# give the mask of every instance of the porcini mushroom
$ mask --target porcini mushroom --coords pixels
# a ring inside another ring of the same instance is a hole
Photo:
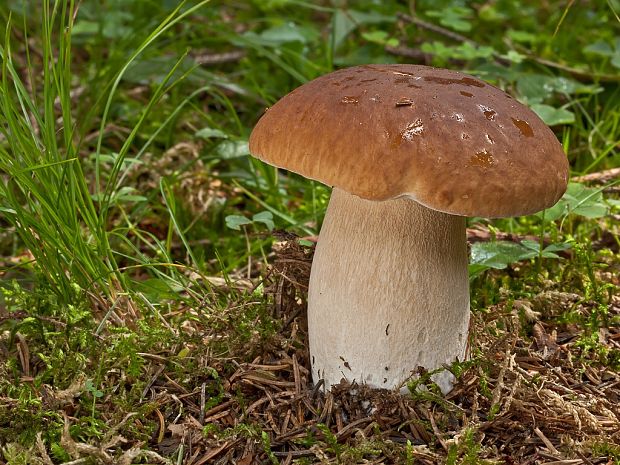
[[[339,70],[302,85],[280,100],[263,115],[250,136],[250,152],[261,160],[334,187],[314,256],[308,299],[309,344],[314,382],[324,378],[327,388],[344,378],[377,387],[390,388],[401,386],[419,366],[431,370],[466,357],[469,320],[469,299],[465,216],[503,217],[530,214],[554,205],[565,191],[568,178],[568,162],[558,139],[536,114],[501,90],[477,78],[454,71],[415,65],[366,65]],[[444,394],[452,388],[453,378],[448,371],[434,377]]]

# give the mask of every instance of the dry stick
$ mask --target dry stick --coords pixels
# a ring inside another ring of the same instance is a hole
[[[197,54],[193,56],[195,62],[200,65],[211,65],[234,62],[238,61],[246,56],[246,51],[240,50],[223,53],[211,53]]]
[[[462,43],[467,43],[475,47],[479,47],[482,45],[467,37],[442,27],[435,24],[424,21],[416,17],[401,13],[397,16],[402,20],[414,24],[419,27],[444,36],[454,41]],[[401,47],[396,48],[386,49],[389,53],[400,54],[394,52],[403,52],[406,50],[405,56],[415,58],[415,50]],[[505,65],[511,63],[503,57],[496,52],[493,52],[493,58],[499,63]]]
[[[208,463],[211,463],[210,460],[225,451],[231,448],[241,441],[240,439],[236,439],[230,442],[230,440],[226,442],[221,446],[217,448],[210,451],[197,462],[196,465],[204,465]]]
[[[550,452],[555,455],[560,455],[560,454],[550,441],[537,426],[533,429],[535,433],[541,440]]]
[[[574,177],[570,180],[578,182],[590,182],[598,184],[603,184],[610,181],[614,180],[616,178],[620,178],[620,168],[612,168],[604,171],[596,172],[581,176]]]
[[[571,75],[576,78],[600,81],[603,82],[616,82],[620,81],[620,74],[598,74],[594,75],[586,71],[574,68],[542,58],[536,56],[528,52],[524,54],[529,59],[545,66],[561,70]],[[462,35],[434,24],[422,20],[416,17],[401,13],[397,15],[401,20],[412,23],[419,27],[444,36],[457,42],[468,43],[476,47],[481,47],[479,43]],[[386,47],[386,52],[406,56],[413,58],[419,57],[419,53],[412,49],[401,47]],[[507,64],[510,62],[496,52],[493,52],[493,56],[496,61],[503,64]]]
[[[566,72],[576,78],[585,80],[603,82],[616,82],[620,81],[620,74],[616,75],[612,74],[594,74],[578,69],[574,68],[542,58],[533,55],[528,52],[527,58],[537,62],[537,63]]]
[[[411,16],[400,12],[397,16],[404,21],[414,24],[419,27],[449,38],[455,41],[469,43],[476,46],[479,46],[479,44],[471,39],[467,38],[467,37],[442,27],[422,20],[414,16]]]
[[[165,433],[165,420],[161,411],[157,408],[156,407],[155,412],[158,418],[159,424],[159,430],[157,438],[157,444],[159,444],[163,441]]]
[[[18,341],[16,345],[17,350],[21,366],[22,366],[22,371],[26,377],[30,377],[30,354],[28,345],[25,338],[21,333],[17,332],[16,337]]]
[[[205,424],[204,423],[205,414],[206,394],[206,383],[203,382],[201,386],[200,408],[199,420],[198,420],[201,425]]]
[[[579,450],[575,450],[575,452],[586,465],[594,465],[594,463],[590,460],[581,452]]]
[[[440,432],[438,428],[433,414],[435,412],[431,412],[427,409],[429,420],[431,424],[432,429],[437,439],[440,443],[443,449],[447,452],[448,450],[447,444],[443,438],[443,436],[441,432]]]

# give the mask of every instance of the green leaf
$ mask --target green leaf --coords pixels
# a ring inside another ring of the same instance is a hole
[[[607,215],[609,208],[608,202],[606,202],[600,189],[589,188],[579,183],[569,183],[565,194],[556,205],[544,211],[544,218],[548,221],[554,221],[566,215],[571,214],[579,215],[589,218],[599,218]],[[542,217],[543,213],[539,213],[535,216]]]
[[[374,12],[365,12],[354,10],[348,10],[338,9],[334,14],[332,22],[333,26],[333,35],[334,47],[337,49],[346,39],[350,33],[354,31],[357,27],[361,25],[378,24],[388,22],[394,22],[394,17]]]
[[[211,128],[207,127],[197,131],[194,136],[196,137],[204,139],[219,138],[226,139],[230,136],[223,131],[219,129],[215,128]]]
[[[78,20],[71,30],[72,36],[81,35],[96,35],[99,31],[99,23],[97,22],[86,20]]]
[[[566,242],[562,243],[559,243],[551,244],[544,249],[543,252],[549,252],[564,251],[569,249],[573,246],[571,245],[573,244]]]
[[[475,264],[483,265],[488,268],[503,269],[509,264],[536,255],[532,250],[518,243],[505,241],[494,241],[492,242],[478,242],[473,244],[471,248],[471,258],[470,263]]]
[[[107,11],[104,17],[103,36],[109,39],[118,39],[128,35],[135,31],[128,25],[133,18],[133,15],[126,11],[118,10],[116,11]]]
[[[286,22],[286,23],[273,27],[262,32],[260,36],[263,45],[270,45],[275,46],[292,42],[299,42],[305,44],[314,40],[318,37],[318,33],[315,29],[299,26],[292,22]]]
[[[612,56],[614,52],[611,46],[607,42],[600,40],[588,45],[581,50],[586,54],[592,54],[601,56],[608,57]]]
[[[588,84],[584,84],[570,78],[549,76],[540,74],[535,74],[519,73],[516,77],[518,94],[529,104],[540,103],[552,96],[553,93],[559,93],[564,95],[581,94],[596,94],[603,90],[600,86]]]
[[[431,43],[425,42],[421,47],[421,51],[431,54],[439,58],[446,59],[471,60],[478,58],[489,58],[496,52],[492,47],[484,46],[480,46],[476,47],[469,43],[464,43],[457,46],[447,46],[441,42],[434,41]]]
[[[374,31],[366,32],[362,33],[362,37],[366,40],[370,42],[385,46],[386,45],[390,46],[395,47],[399,45],[398,39],[394,38],[390,38],[388,32],[380,30],[376,30]]]
[[[98,398],[102,397],[105,394],[96,387],[91,379],[88,379],[85,384],[85,389],[89,392],[95,397]]]
[[[502,55],[502,57],[514,63],[518,64],[522,62],[526,57],[526,56],[519,53],[519,52],[513,50],[509,50],[506,54]]]
[[[113,196],[113,200],[116,202],[130,201],[135,202],[139,202],[149,200],[145,196],[133,194],[136,190],[135,188],[128,186],[124,186],[117,191]]]
[[[251,224],[253,221],[244,216],[240,215],[228,215],[225,219],[226,226],[231,229],[236,230],[240,230],[241,226]]]
[[[538,42],[539,39],[537,35],[526,31],[516,30],[511,30],[507,31],[507,36],[515,42],[522,43],[527,43],[532,44]]]
[[[488,58],[492,57],[495,51],[492,47],[486,46],[475,46],[468,42],[459,45],[454,48],[454,58],[466,60],[472,60],[478,58]]]
[[[536,103],[531,105],[531,108],[547,125],[552,126],[562,124],[571,124],[575,122],[575,117],[573,113],[565,109],[559,108],[555,108],[549,105]]]
[[[442,25],[457,31],[466,32],[471,30],[472,26],[469,20],[472,16],[472,11],[468,8],[457,6],[453,6],[439,10],[432,10],[427,12],[427,16],[438,18],[441,25]]]
[[[226,160],[243,157],[249,156],[249,147],[247,141],[234,141],[226,140],[219,144],[216,151],[219,157]]]
[[[521,96],[529,103],[540,103],[551,95],[554,89],[552,83],[554,77],[537,74],[521,74],[517,79],[517,90],[520,96]]]
[[[263,211],[253,215],[252,220],[253,222],[257,222],[265,224],[269,230],[273,230],[275,228],[275,224],[273,220],[273,216],[272,212],[268,211]]]
[[[513,263],[534,258],[539,256],[556,259],[560,258],[555,252],[566,250],[572,246],[567,243],[552,244],[545,248],[541,252],[539,242],[530,240],[524,240],[519,243],[504,241],[482,242],[474,243],[471,248],[471,256],[469,269],[469,273],[472,277],[489,268],[502,269]]]
[[[332,22],[333,36],[334,47],[337,49],[345,41],[348,36],[357,26],[357,25],[349,15],[343,10],[338,9],[334,14]]]
[[[167,78],[167,71],[173,68],[179,59],[177,56],[156,56],[158,57],[146,58],[136,60],[129,65],[126,72],[122,77],[123,81],[136,84],[161,83]],[[211,81],[209,73],[198,65],[191,57],[184,57],[174,72],[171,78],[174,81],[189,72],[193,82],[198,82]]]

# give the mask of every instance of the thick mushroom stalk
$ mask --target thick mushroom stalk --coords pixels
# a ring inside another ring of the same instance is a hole
[[[465,358],[469,320],[469,299],[465,218],[434,211],[406,198],[382,202],[368,201],[334,188],[314,257],[310,281],[308,314],[311,362],[314,382],[324,378],[327,388],[344,378],[382,388],[402,387],[419,366],[432,370]],[[454,377],[445,370],[433,378],[445,394],[451,390]]]
[[[344,378],[387,388],[399,386],[419,365],[431,370],[465,356],[468,324],[468,286],[464,216],[508,217],[533,213],[554,205],[565,191],[569,174],[567,158],[556,136],[535,113],[499,89],[475,77],[449,70],[406,64],[364,65],[335,71],[307,83],[282,98],[263,115],[249,137],[250,152],[263,161],[338,188],[334,191],[313,264],[309,294],[309,328],[314,381],[324,378],[328,387]],[[451,390],[451,376],[446,372],[435,378],[444,392]],[[384,202],[407,195],[411,198]]]

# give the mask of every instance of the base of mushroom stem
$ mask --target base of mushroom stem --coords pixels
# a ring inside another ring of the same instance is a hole
[[[465,358],[469,320],[469,286],[464,218],[437,212],[408,199],[374,202],[361,199],[338,189],[334,189],[316,248],[311,273],[308,300],[308,326],[313,379],[315,383],[323,379],[328,387],[344,379],[379,388],[394,389],[404,385],[419,366],[431,371]],[[454,378],[447,370],[432,376],[444,393],[451,390]]]
[[[444,395],[448,393],[454,388],[455,376],[450,371],[446,370],[431,375],[431,379],[439,388]],[[353,379],[342,378],[339,383],[335,383],[331,384],[317,374],[313,379],[315,386],[321,383],[321,387],[326,391],[329,391],[335,385],[342,383],[343,381],[351,384],[355,383],[358,384],[367,385],[372,388],[385,388],[374,384],[366,384],[365,382]],[[411,392],[409,387],[417,378],[417,376],[412,376],[411,378],[392,388],[397,390],[402,394],[408,394]],[[416,390],[424,390],[427,388],[423,385],[416,385]]]

